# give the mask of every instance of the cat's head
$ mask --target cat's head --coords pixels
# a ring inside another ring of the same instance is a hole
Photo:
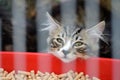
[[[49,32],[49,36],[47,41],[49,46],[49,51],[53,53],[54,55],[58,57],[64,61],[69,61],[74,59],[78,56],[82,58],[85,58],[90,55],[95,55],[94,53],[97,49],[98,51],[98,42],[100,38],[103,39],[101,35],[102,35],[105,25],[105,22],[103,21],[101,22],[89,29],[84,29],[86,28],[76,25],[77,26],[73,26],[71,30],[70,28],[72,27],[66,26],[62,26],[56,21],[47,13],[47,23],[48,27],[42,30],[48,30]]]

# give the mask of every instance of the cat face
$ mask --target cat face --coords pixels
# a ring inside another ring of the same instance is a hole
[[[69,26],[65,27],[67,26],[62,26],[59,24],[47,13],[48,23],[47,21],[48,27],[42,30],[49,30],[49,36],[47,41],[49,46],[49,51],[53,53],[54,55],[58,57],[64,61],[69,61],[74,59],[79,56],[79,57],[84,58],[88,57],[88,55],[92,55],[94,52],[94,51],[98,50],[98,44],[99,38],[104,39],[101,36],[104,29],[105,23],[104,21],[103,21],[99,23],[95,26],[89,29],[86,29],[81,26],[75,25],[71,30]]]

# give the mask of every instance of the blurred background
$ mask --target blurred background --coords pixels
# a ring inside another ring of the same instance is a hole
[[[120,26],[120,15],[119,17],[120,11],[120,1],[118,0],[0,0],[0,47],[1,51],[17,51],[36,52],[46,52],[47,50],[47,45],[46,40],[48,36],[48,32],[41,32],[41,29],[45,27],[42,25],[41,24],[45,22],[46,16],[45,18],[45,13],[48,12],[57,20],[61,22],[63,22],[63,24],[68,24],[75,21],[80,24],[86,27],[91,27],[95,25],[99,22],[104,20],[106,22],[106,26],[104,31],[105,37],[108,43],[106,43],[100,40],[99,46],[100,45],[99,53],[99,57],[114,58],[120,58],[120,30],[119,24]]]

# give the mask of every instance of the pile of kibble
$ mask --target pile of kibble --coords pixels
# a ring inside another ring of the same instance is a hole
[[[39,71],[36,72],[36,74],[34,70],[29,71],[31,72],[23,71],[18,70],[17,72],[13,70],[14,71],[8,72],[6,71],[2,68],[0,68],[0,80],[101,80],[95,77],[89,77],[89,75],[85,75],[83,72],[79,72],[78,74],[78,72],[70,71],[66,73],[60,74],[58,75],[54,73],[55,72],[49,73],[47,72],[43,73]]]

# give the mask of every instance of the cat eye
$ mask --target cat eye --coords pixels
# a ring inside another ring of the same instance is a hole
[[[83,42],[76,42],[76,44],[75,42],[73,46],[80,46],[84,44]]]
[[[60,43],[63,43],[63,40],[60,38],[55,39]]]
[[[62,39],[60,38],[53,38],[49,41],[51,42],[49,43],[52,48],[57,48],[63,46],[64,43]]]

